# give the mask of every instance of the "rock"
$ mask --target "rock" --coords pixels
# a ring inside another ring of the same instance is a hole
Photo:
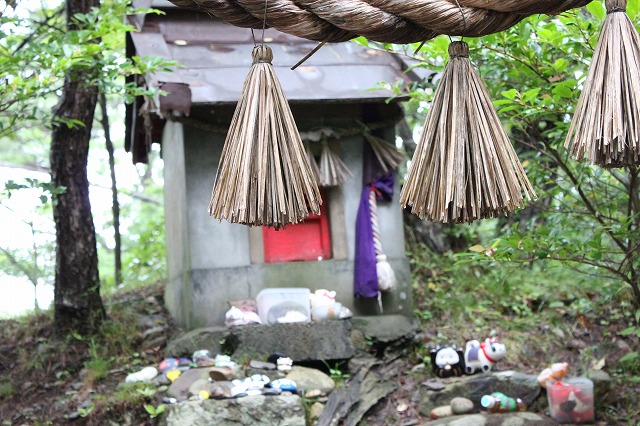
[[[318,389],[314,389],[314,390],[307,391],[304,395],[306,399],[315,398],[322,396],[322,391]]]
[[[167,406],[167,410],[160,424],[168,426],[207,426],[211,425],[224,426],[250,425],[255,426],[305,426],[305,413],[301,398],[297,395],[281,396],[250,396],[241,398],[218,400],[211,399],[200,401],[189,402]]]
[[[320,390],[324,395],[328,394],[335,389],[335,382],[326,374],[316,369],[297,366],[293,366],[292,371],[287,374],[286,378],[292,380],[296,383],[299,392],[303,392],[311,390]]]
[[[143,340],[151,340],[163,335],[166,333],[166,328],[162,326],[157,326],[146,330],[141,336]]]
[[[253,360],[251,360],[249,366],[249,367],[253,369],[266,370],[276,370],[276,365],[273,363],[269,362],[265,362]]]
[[[355,317],[350,320],[354,329],[361,330],[365,337],[369,338],[382,343],[387,343],[399,340],[405,338],[411,338],[417,333],[418,329],[417,325],[404,316],[400,315],[379,315],[367,317]]]
[[[440,391],[446,388],[446,386],[441,380],[437,379],[430,379],[426,381],[421,383],[421,385],[432,391]]]
[[[449,417],[453,415],[452,407],[449,405],[444,405],[446,406],[441,406],[437,407],[432,410],[431,409],[430,415],[429,415],[431,419],[438,419],[446,417]]]
[[[171,380],[169,379],[165,373],[158,375],[154,380],[153,378],[152,384],[156,385],[157,386],[167,386],[171,384]]]
[[[143,348],[148,349],[159,348],[165,346],[167,341],[167,337],[164,335],[160,335],[155,338],[151,339],[148,339],[143,342]]]
[[[208,383],[209,371],[207,368],[194,368],[182,373],[171,385],[167,391],[167,396],[175,398],[179,400],[185,400],[189,395],[189,389],[197,380],[206,380]]]
[[[228,332],[227,327],[213,327],[197,329],[180,335],[170,341],[167,345],[164,351],[165,358],[186,356],[191,357],[195,350],[206,349],[213,354],[221,353],[221,348],[220,341],[225,338]]]
[[[567,337],[566,336],[563,330],[558,327],[556,327],[552,329],[552,333],[557,337],[562,340],[563,340]]]
[[[272,381],[279,379],[285,378],[286,376],[285,372],[283,372],[276,370],[267,370],[247,368],[244,373],[246,377],[250,377],[255,374],[264,375],[268,377]]]
[[[460,397],[456,397],[451,400],[450,404],[453,414],[459,415],[462,414],[468,414],[474,410],[474,403],[470,400],[466,398]]]
[[[206,391],[210,396],[213,390],[213,386],[211,382],[207,379],[200,379],[191,384],[188,390],[188,396],[190,397],[195,396],[199,396],[201,391]]]
[[[572,339],[567,342],[566,346],[568,349],[572,349],[579,350],[584,349],[588,346],[587,345],[583,340],[577,339]]]
[[[423,415],[428,416],[431,410],[437,406],[448,405],[453,398],[462,397],[470,399],[474,404],[475,409],[481,410],[480,401],[483,395],[487,395],[496,392],[501,392],[509,396],[522,399],[529,408],[542,391],[535,376],[509,371],[504,372],[480,373],[475,375],[450,378],[446,380],[444,389],[437,391],[431,390],[425,386],[420,388],[421,393],[419,410]]]
[[[426,369],[426,365],[423,363],[421,363],[416,365],[411,368],[411,372],[415,373],[424,371]]]
[[[233,370],[228,368],[214,367],[209,369],[209,376],[212,380],[217,381],[230,381],[234,378],[235,374]]]
[[[544,416],[528,412],[521,412],[517,413],[497,414],[478,414],[449,417],[433,421],[428,423],[429,426],[554,426],[558,424],[549,418]]]
[[[136,321],[138,327],[142,329],[150,329],[155,327],[161,324],[165,324],[164,318],[160,315],[148,315],[144,316],[139,316]]]
[[[324,360],[328,361],[348,359],[354,356],[355,352],[350,336],[350,322],[345,320],[336,320],[311,323],[268,324],[230,328],[224,338],[225,343],[223,347],[225,353],[231,353],[235,359],[252,358],[258,355],[266,356],[276,353],[285,354],[295,362]]]
[[[309,411],[309,416],[311,420],[317,420],[321,416],[324,409],[324,405],[319,402],[315,402],[311,407]]]
[[[231,398],[232,396],[231,389],[234,385],[230,382],[217,382],[212,385],[212,389],[210,393],[212,398],[219,399]]]

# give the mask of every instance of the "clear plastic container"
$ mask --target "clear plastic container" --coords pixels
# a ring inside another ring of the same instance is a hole
[[[310,290],[307,288],[271,288],[261,290],[257,295],[256,299],[258,310],[258,314],[263,323],[277,323],[279,318],[284,318],[290,312],[290,316],[297,318],[303,318],[297,314],[302,314],[307,319],[299,322],[310,322]],[[273,307],[273,311],[270,315],[270,313]]]
[[[549,404],[551,417],[557,422],[565,424],[573,424],[592,423],[594,420],[594,405],[593,382],[586,378],[571,378],[556,382],[547,381],[547,393]]]

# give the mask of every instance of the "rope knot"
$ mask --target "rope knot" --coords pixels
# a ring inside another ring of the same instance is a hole
[[[271,63],[273,59],[273,53],[271,48],[265,45],[259,45],[254,47],[252,54],[253,63]]]
[[[467,43],[462,41],[452,42],[449,46],[448,51],[451,58],[469,58],[469,47]]]
[[[626,12],[627,2],[627,0],[606,0],[605,4],[606,8],[608,14],[610,14],[618,12]]]

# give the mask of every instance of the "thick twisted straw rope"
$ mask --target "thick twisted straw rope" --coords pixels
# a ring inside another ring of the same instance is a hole
[[[440,34],[475,37],[500,32],[514,25],[528,16],[536,14],[555,14],[588,4],[590,0],[357,0],[268,0],[266,24],[283,32],[311,40],[330,42],[342,42],[358,36],[364,36],[373,41],[392,43],[408,43],[428,40]],[[262,28],[265,8],[265,0],[170,0],[176,5],[187,8],[203,9],[219,19],[236,26],[248,28]]]

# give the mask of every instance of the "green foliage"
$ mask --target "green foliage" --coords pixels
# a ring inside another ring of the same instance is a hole
[[[79,71],[88,73],[89,78],[87,83],[98,86],[102,92],[120,94],[130,100],[137,95],[153,96],[155,91],[123,83],[123,76],[143,75],[152,70],[165,69],[176,64],[157,58],[126,58],[122,46],[125,33],[136,29],[124,21],[125,14],[154,12],[150,10],[134,10],[127,0],[103,1],[99,7],[86,14],[77,14],[72,17],[73,26],[66,31],[62,7],[29,10],[30,5],[21,1],[13,10],[6,6],[0,15],[0,25],[5,35],[0,41],[0,118],[0,137],[12,135],[25,121],[51,122],[52,117],[50,109],[40,107],[40,99],[55,95],[66,75],[72,76]],[[65,121],[67,125],[84,125],[77,122]]]
[[[108,346],[106,351],[104,346],[100,345],[92,338],[89,342],[88,350],[89,358],[84,365],[88,372],[86,378],[87,381],[94,382],[99,381],[107,377],[112,365],[113,359],[108,353],[113,349]]]
[[[149,414],[151,418],[154,418],[158,416],[164,412],[166,408],[167,407],[163,404],[158,405],[157,407],[153,405],[149,404],[145,404],[144,407],[145,409]]]
[[[569,12],[553,17],[535,16],[504,32],[469,41],[472,58],[494,98],[496,107],[508,130],[529,177],[538,193],[539,200],[511,218],[492,221],[493,229],[485,227],[468,236],[470,241],[484,240],[480,248],[457,256],[471,270],[482,269],[481,274],[491,273],[497,261],[529,266],[541,262],[574,270],[600,282],[622,282],[628,285],[619,300],[629,300],[640,306],[640,170],[636,167],[609,171],[571,160],[563,146],[570,123],[571,115],[578,100],[605,12],[601,2],[592,2],[586,10]],[[448,39],[441,37],[427,44],[421,51],[422,66],[435,70],[442,69],[447,57]],[[414,98],[414,106],[408,110],[419,112],[429,108],[425,94],[432,86],[422,83],[422,91],[412,86],[409,95]],[[629,1],[629,14],[637,23],[640,0]],[[433,313],[423,311],[422,316],[430,317]],[[551,266],[541,266],[537,268],[553,270]],[[514,310],[524,309],[513,305]],[[469,297],[461,294],[463,301]]]
[[[620,282],[589,279],[563,267],[560,263],[530,264],[525,267],[515,264],[486,264],[482,262],[460,262],[457,255],[450,253],[443,255],[435,254],[422,244],[411,249],[409,254],[413,272],[413,288],[418,317],[425,322],[435,318],[444,322],[468,324],[471,329],[480,331],[499,323],[509,330],[526,330],[537,323],[536,315],[543,311],[557,319],[567,314],[590,313],[593,309],[592,294],[596,292],[605,300],[614,300],[621,287]],[[504,324],[504,317],[510,319]]]
[[[12,396],[14,394],[15,390],[14,386],[9,382],[1,382],[0,385],[0,400],[4,399],[4,398]]]

